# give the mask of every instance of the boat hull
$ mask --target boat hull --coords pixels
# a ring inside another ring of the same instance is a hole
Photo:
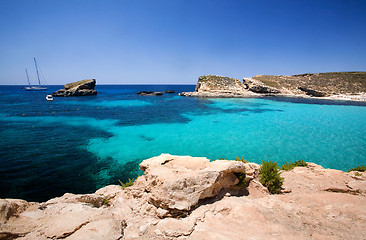
[[[43,91],[49,89],[45,87],[25,87],[24,89],[27,91]]]

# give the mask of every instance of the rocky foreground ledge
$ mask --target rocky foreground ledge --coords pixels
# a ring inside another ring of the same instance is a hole
[[[347,173],[337,170],[325,169],[318,165],[310,163],[308,167],[297,167],[290,171],[283,172],[284,182],[282,194],[270,195],[265,187],[259,181],[259,165],[254,163],[245,163],[238,161],[219,160],[211,162],[205,158],[163,154],[143,161],[140,165],[145,174],[137,179],[133,186],[123,189],[116,185],[111,185],[98,190],[93,194],[78,195],[70,194],[41,203],[37,203],[14,199],[0,199],[0,239],[226,239],[366,239],[366,174],[353,172]],[[236,185],[239,181],[237,177],[246,172],[244,188]]]

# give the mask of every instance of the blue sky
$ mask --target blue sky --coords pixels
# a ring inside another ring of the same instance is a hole
[[[291,1],[257,0],[223,0],[219,1],[185,0],[116,0],[92,1],[70,0],[0,0],[0,84],[26,84],[24,68],[28,68],[32,82],[36,79],[32,57],[36,57],[48,84],[62,84],[88,78],[96,78],[98,84],[195,84],[199,75],[212,74],[233,77],[240,79],[260,74],[284,75],[311,72],[348,71],[366,71],[366,1],[346,0],[295,0]]]

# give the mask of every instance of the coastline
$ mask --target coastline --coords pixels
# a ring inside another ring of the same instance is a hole
[[[277,97],[299,98],[310,99],[328,100],[343,101],[366,102],[366,93],[361,93],[357,95],[353,94],[346,94],[334,95],[323,97],[315,97],[303,94],[266,94],[246,93],[224,92],[210,92],[185,92],[179,93],[179,96],[191,97],[204,98],[254,98]]]
[[[306,74],[287,76],[258,75],[250,78],[245,78],[241,81],[235,78],[213,75],[205,75],[199,77],[194,92],[183,92],[178,95],[182,96],[205,98],[237,98],[260,97],[278,97],[321,99],[328,100],[349,101],[366,102],[365,79],[366,74],[363,72],[352,73],[338,72],[336,73],[328,73]]]

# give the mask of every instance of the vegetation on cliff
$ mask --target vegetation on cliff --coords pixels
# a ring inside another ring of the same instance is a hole
[[[272,194],[280,193],[282,185],[284,180],[280,175],[279,169],[277,163],[278,162],[269,161],[267,160],[262,162],[259,172],[260,176],[260,182],[266,187],[267,187],[268,191]]]
[[[357,166],[348,170],[348,172],[352,171],[356,171],[365,172],[366,170],[366,165],[362,165],[361,167],[359,166]]]
[[[263,84],[280,89],[284,88],[289,90],[295,93],[300,93],[304,91],[299,88],[308,89],[322,93],[326,95],[345,94],[355,94],[366,91],[366,72],[329,72],[327,73],[313,73],[299,74],[290,76],[278,75],[280,76],[268,75],[258,75],[251,78],[263,83]]]
[[[286,164],[282,165],[280,169],[283,170],[287,171],[291,170],[296,167],[307,167],[308,165],[309,164],[302,160],[295,160],[297,161],[287,163],[286,161]]]

